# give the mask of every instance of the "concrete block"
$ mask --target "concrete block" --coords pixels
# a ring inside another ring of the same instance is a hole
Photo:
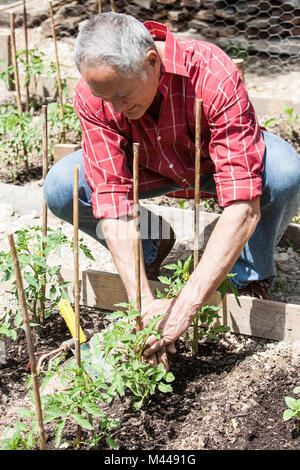
[[[64,157],[80,149],[80,145],[78,144],[58,144],[54,145],[54,163],[55,163]]]

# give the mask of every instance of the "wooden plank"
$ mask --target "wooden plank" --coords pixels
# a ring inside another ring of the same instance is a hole
[[[207,304],[220,306],[218,313],[221,317],[215,322],[229,327],[232,332],[254,337],[275,340],[300,341],[300,305],[266,300],[262,300],[246,296],[239,296],[241,308],[237,303],[233,294],[227,294],[222,302],[220,292],[214,292],[208,300]],[[89,269],[79,273],[80,301],[82,305],[103,310],[112,311],[116,309],[115,304],[128,301],[125,289],[118,274]],[[74,276],[74,268],[62,268],[60,274],[60,280],[71,281],[68,291],[71,301],[74,302],[74,292],[73,288]],[[149,281],[153,294],[157,288],[163,293],[165,285],[157,281]],[[11,291],[12,281],[0,283],[0,292]]]
[[[54,147],[53,151],[54,157],[54,163],[58,162],[60,160],[64,157],[80,149],[80,145],[76,144],[70,144],[64,143],[62,144],[55,144]]]
[[[267,300],[262,300],[246,296],[240,296],[240,301],[241,307],[238,306],[233,294],[228,294],[225,298],[223,306],[223,324],[229,327],[234,332],[268,339],[293,341],[300,340],[300,305],[286,303]]]
[[[300,305],[265,300],[261,300],[246,296],[240,296],[241,307],[239,307],[233,294],[227,294],[222,302],[220,292],[216,292],[208,299],[207,303],[211,305],[215,305],[220,307],[219,314],[221,318],[217,323],[219,323],[229,327],[233,332],[251,336],[275,340],[284,340],[293,341],[300,340]],[[114,310],[117,303],[127,301],[127,296],[124,287],[120,278],[117,274],[98,271],[96,270],[87,270],[80,273],[81,302],[84,305],[105,310]],[[61,271],[61,279],[73,282],[73,269],[64,267]],[[149,281],[153,294],[156,288],[163,292],[165,286],[157,281]],[[71,286],[68,292],[72,301],[73,298],[73,289]]]

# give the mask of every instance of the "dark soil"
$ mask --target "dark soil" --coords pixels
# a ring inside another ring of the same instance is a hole
[[[245,338],[240,335],[234,335],[241,346],[238,352],[231,341],[225,339],[220,342],[209,340],[200,340],[198,357],[191,357],[189,345],[181,338],[177,343],[177,353],[170,357],[170,368],[174,374],[173,393],[164,394],[158,391],[149,404],[140,411],[134,410],[129,395],[121,400],[117,400],[110,406],[110,415],[121,420],[120,425],[112,431],[112,435],[121,450],[294,450],[300,450],[300,436],[296,432],[296,419],[283,422],[282,413],[287,407],[284,400],[284,396],[292,396],[292,389],[300,383],[300,369],[292,366],[289,355],[283,354],[275,359],[275,364],[267,370],[264,362],[256,360],[255,349],[242,347]],[[22,332],[15,343],[6,339],[7,364],[0,366],[0,408],[2,416],[0,434],[17,419],[16,409],[28,405],[26,382],[30,374],[26,369],[28,358],[26,350],[25,336]],[[71,336],[64,322],[58,313],[42,327],[39,337],[35,334],[35,351],[41,351],[55,348]],[[99,331],[107,323],[104,312],[91,309],[81,309],[82,326]],[[77,430],[70,425],[65,431],[63,442],[69,440],[74,442]],[[54,441],[51,428],[46,428],[48,449],[54,449]],[[96,449],[108,449],[107,443],[100,443]]]

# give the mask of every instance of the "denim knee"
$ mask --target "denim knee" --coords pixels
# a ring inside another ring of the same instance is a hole
[[[66,175],[57,168],[56,163],[49,171],[44,181],[43,186],[43,190],[44,196],[47,206],[53,214],[59,218],[66,220],[72,220],[73,204],[73,187],[69,187],[66,179]]]
[[[264,132],[264,137],[266,145],[265,168],[263,179],[264,185],[271,201],[279,200],[281,197],[296,199],[300,197],[300,157],[292,146],[281,138],[270,133]]]

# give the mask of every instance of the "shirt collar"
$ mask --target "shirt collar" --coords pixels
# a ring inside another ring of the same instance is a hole
[[[159,40],[165,40],[165,45],[164,56],[162,60],[166,72],[180,75],[185,76],[189,76],[186,68],[184,62],[184,57],[183,52],[180,46],[176,40],[174,36],[170,31],[166,25],[153,21],[147,21],[143,23],[150,33],[154,39]]]

